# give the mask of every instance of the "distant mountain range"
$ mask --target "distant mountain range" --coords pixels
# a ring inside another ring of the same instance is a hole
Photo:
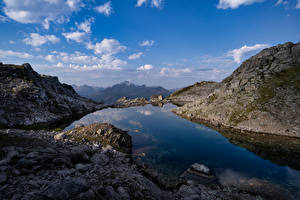
[[[125,81],[107,88],[90,86],[86,85],[80,86],[73,85],[73,87],[77,93],[84,97],[86,97],[96,101],[101,101],[108,104],[114,102],[120,98],[126,96],[124,97],[130,98],[145,97],[143,98],[149,99],[152,95],[157,94],[159,94],[165,97],[171,94],[172,93],[168,90],[162,87],[156,86],[158,87],[149,87],[145,85],[136,85],[127,81]]]

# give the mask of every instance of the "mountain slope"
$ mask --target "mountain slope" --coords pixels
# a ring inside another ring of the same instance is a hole
[[[276,46],[262,50],[261,52],[242,63],[240,67],[234,71],[232,75],[223,80],[217,87],[207,94],[201,94],[191,103],[186,103],[182,108],[177,108],[174,112],[184,117],[194,120],[204,120],[216,125],[221,125],[234,128],[235,129],[263,133],[300,137],[300,43],[295,44],[291,43],[284,43],[286,44]],[[187,87],[185,93],[172,95],[182,99],[188,99],[187,91],[193,92]],[[200,85],[197,90],[200,91],[204,88]],[[215,83],[209,83],[210,85]]]
[[[97,101],[101,101],[101,92],[106,88],[101,87],[97,87],[85,85],[80,86],[74,85],[72,85],[72,86],[77,93],[84,97]]]
[[[119,99],[120,98],[125,96],[126,97],[130,99],[143,97],[147,99],[149,99],[152,95],[157,94],[163,95],[165,97],[169,95],[170,93],[169,91],[161,87],[148,87],[144,85],[139,86],[134,84],[127,81],[123,82],[115,85],[114,86],[103,89],[94,91],[92,87],[88,86],[91,88],[89,92],[84,93],[76,87],[75,88],[76,91],[81,95],[92,99],[96,101],[102,101],[105,103],[113,103]]]
[[[78,95],[70,85],[60,83],[57,77],[41,75],[34,71],[29,64],[17,65],[4,64],[0,63],[0,127],[6,127],[25,126],[53,124],[57,123],[63,120],[82,115],[95,110],[97,105],[93,102]]]

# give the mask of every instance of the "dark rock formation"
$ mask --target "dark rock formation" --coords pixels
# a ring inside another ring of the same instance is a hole
[[[213,83],[185,88],[183,92],[170,96],[178,96],[182,99],[189,101],[189,93],[192,93],[195,97],[192,103],[187,103],[182,107],[174,110],[175,113],[189,119],[196,120],[204,120],[215,125],[222,125],[226,127],[231,127],[238,130],[289,136],[300,137],[300,43],[295,44],[291,43],[284,43],[286,44],[276,46],[262,50],[261,52],[242,63],[240,67],[234,71],[232,75],[228,77],[218,84]],[[200,92],[200,95],[194,95],[195,90]],[[207,89],[208,85],[213,90]]]
[[[61,121],[71,118],[83,115],[102,107],[89,100],[79,96],[70,85],[60,83],[57,77],[41,75],[34,71],[29,64],[15,65],[6,64],[0,66],[0,127],[29,127],[34,128],[40,125],[56,124]]]

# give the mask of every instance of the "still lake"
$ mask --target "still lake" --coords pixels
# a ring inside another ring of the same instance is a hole
[[[278,184],[291,191],[298,193],[300,190],[300,171],[288,166],[281,166],[261,157],[256,154],[249,151],[245,148],[230,143],[228,139],[218,132],[203,125],[189,121],[178,116],[170,111],[176,107],[170,103],[161,107],[155,107],[151,105],[147,105],[142,107],[133,107],[120,109],[110,108],[94,112],[85,116],[79,120],[72,123],[66,129],[74,128],[76,124],[83,124],[85,125],[97,122],[107,122],[127,131],[132,136],[133,148],[133,154],[135,158],[139,157],[145,162],[157,171],[163,174],[171,176],[178,176],[192,164],[196,162],[204,164],[213,170],[216,174],[218,178],[224,179],[259,178]]]

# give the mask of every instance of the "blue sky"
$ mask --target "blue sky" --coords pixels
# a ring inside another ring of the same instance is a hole
[[[264,48],[290,41],[295,43],[300,41],[300,0],[109,0],[1,0],[0,22],[1,32],[0,62],[20,64],[28,62],[39,73],[58,76],[61,82],[80,85],[109,86],[122,81],[128,80],[136,84],[159,85],[169,88],[178,88],[186,86],[198,81],[207,80],[221,81],[240,65],[242,61]]]

